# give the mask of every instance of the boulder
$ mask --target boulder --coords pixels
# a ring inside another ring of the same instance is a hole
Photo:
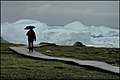
[[[46,50],[46,53],[51,53],[51,50]]]
[[[86,47],[85,45],[80,42],[77,42],[73,45],[75,46]]]
[[[38,45],[42,45],[53,46],[58,46],[54,43],[50,43],[42,42]]]

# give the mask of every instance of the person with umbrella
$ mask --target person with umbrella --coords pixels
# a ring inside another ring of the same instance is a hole
[[[26,29],[30,29],[29,30],[26,35],[28,36],[28,46],[29,52],[32,51],[33,53],[33,41],[36,41],[36,36],[34,30],[32,29],[36,27],[34,26],[28,26],[24,29],[28,30]]]

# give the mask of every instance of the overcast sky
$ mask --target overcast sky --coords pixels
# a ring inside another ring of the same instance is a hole
[[[14,22],[21,19],[30,19],[40,21],[46,23],[48,25],[65,25],[74,21],[79,21],[85,25],[89,26],[93,25],[94,26],[106,26],[116,28],[118,28],[118,23],[119,13],[118,9],[119,9],[118,1],[95,1],[59,1],[43,1],[45,2],[41,1],[1,1],[1,17],[2,22]]]

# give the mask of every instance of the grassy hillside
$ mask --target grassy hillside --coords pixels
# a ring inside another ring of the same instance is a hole
[[[63,57],[67,57],[74,58],[82,60],[96,60],[106,62],[112,65],[118,66],[120,65],[119,56],[120,58],[119,48],[103,48],[89,47],[85,47],[69,46],[42,46],[44,47],[35,48],[35,50],[36,50],[47,55],[52,56]],[[51,52],[52,53],[47,53],[46,50],[50,50]]]
[[[25,79],[33,80],[38,79],[119,79],[119,76],[115,74],[109,73],[104,72],[93,69],[91,69],[75,65],[66,64],[62,62],[58,61],[46,61],[34,59],[27,58],[19,55],[14,52],[13,52],[9,50],[9,46],[22,46],[18,44],[5,43],[2,43],[1,46],[1,76],[0,74],[1,80],[6,79],[11,79],[9,80],[13,79],[15,80],[20,79],[18,80]]]

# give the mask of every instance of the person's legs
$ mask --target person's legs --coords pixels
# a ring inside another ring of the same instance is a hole
[[[31,48],[30,45],[30,41],[29,40],[28,45],[29,53]]]
[[[29,52],[32,51],[33,53],[33,41],[28,41],[28,44]]]
[[[33,42],[31,40],[30,45],[30,51],[34,52],[33,51]]]
[[[33,41],[31,42],[32,46],[32,53],[33,51]]]

